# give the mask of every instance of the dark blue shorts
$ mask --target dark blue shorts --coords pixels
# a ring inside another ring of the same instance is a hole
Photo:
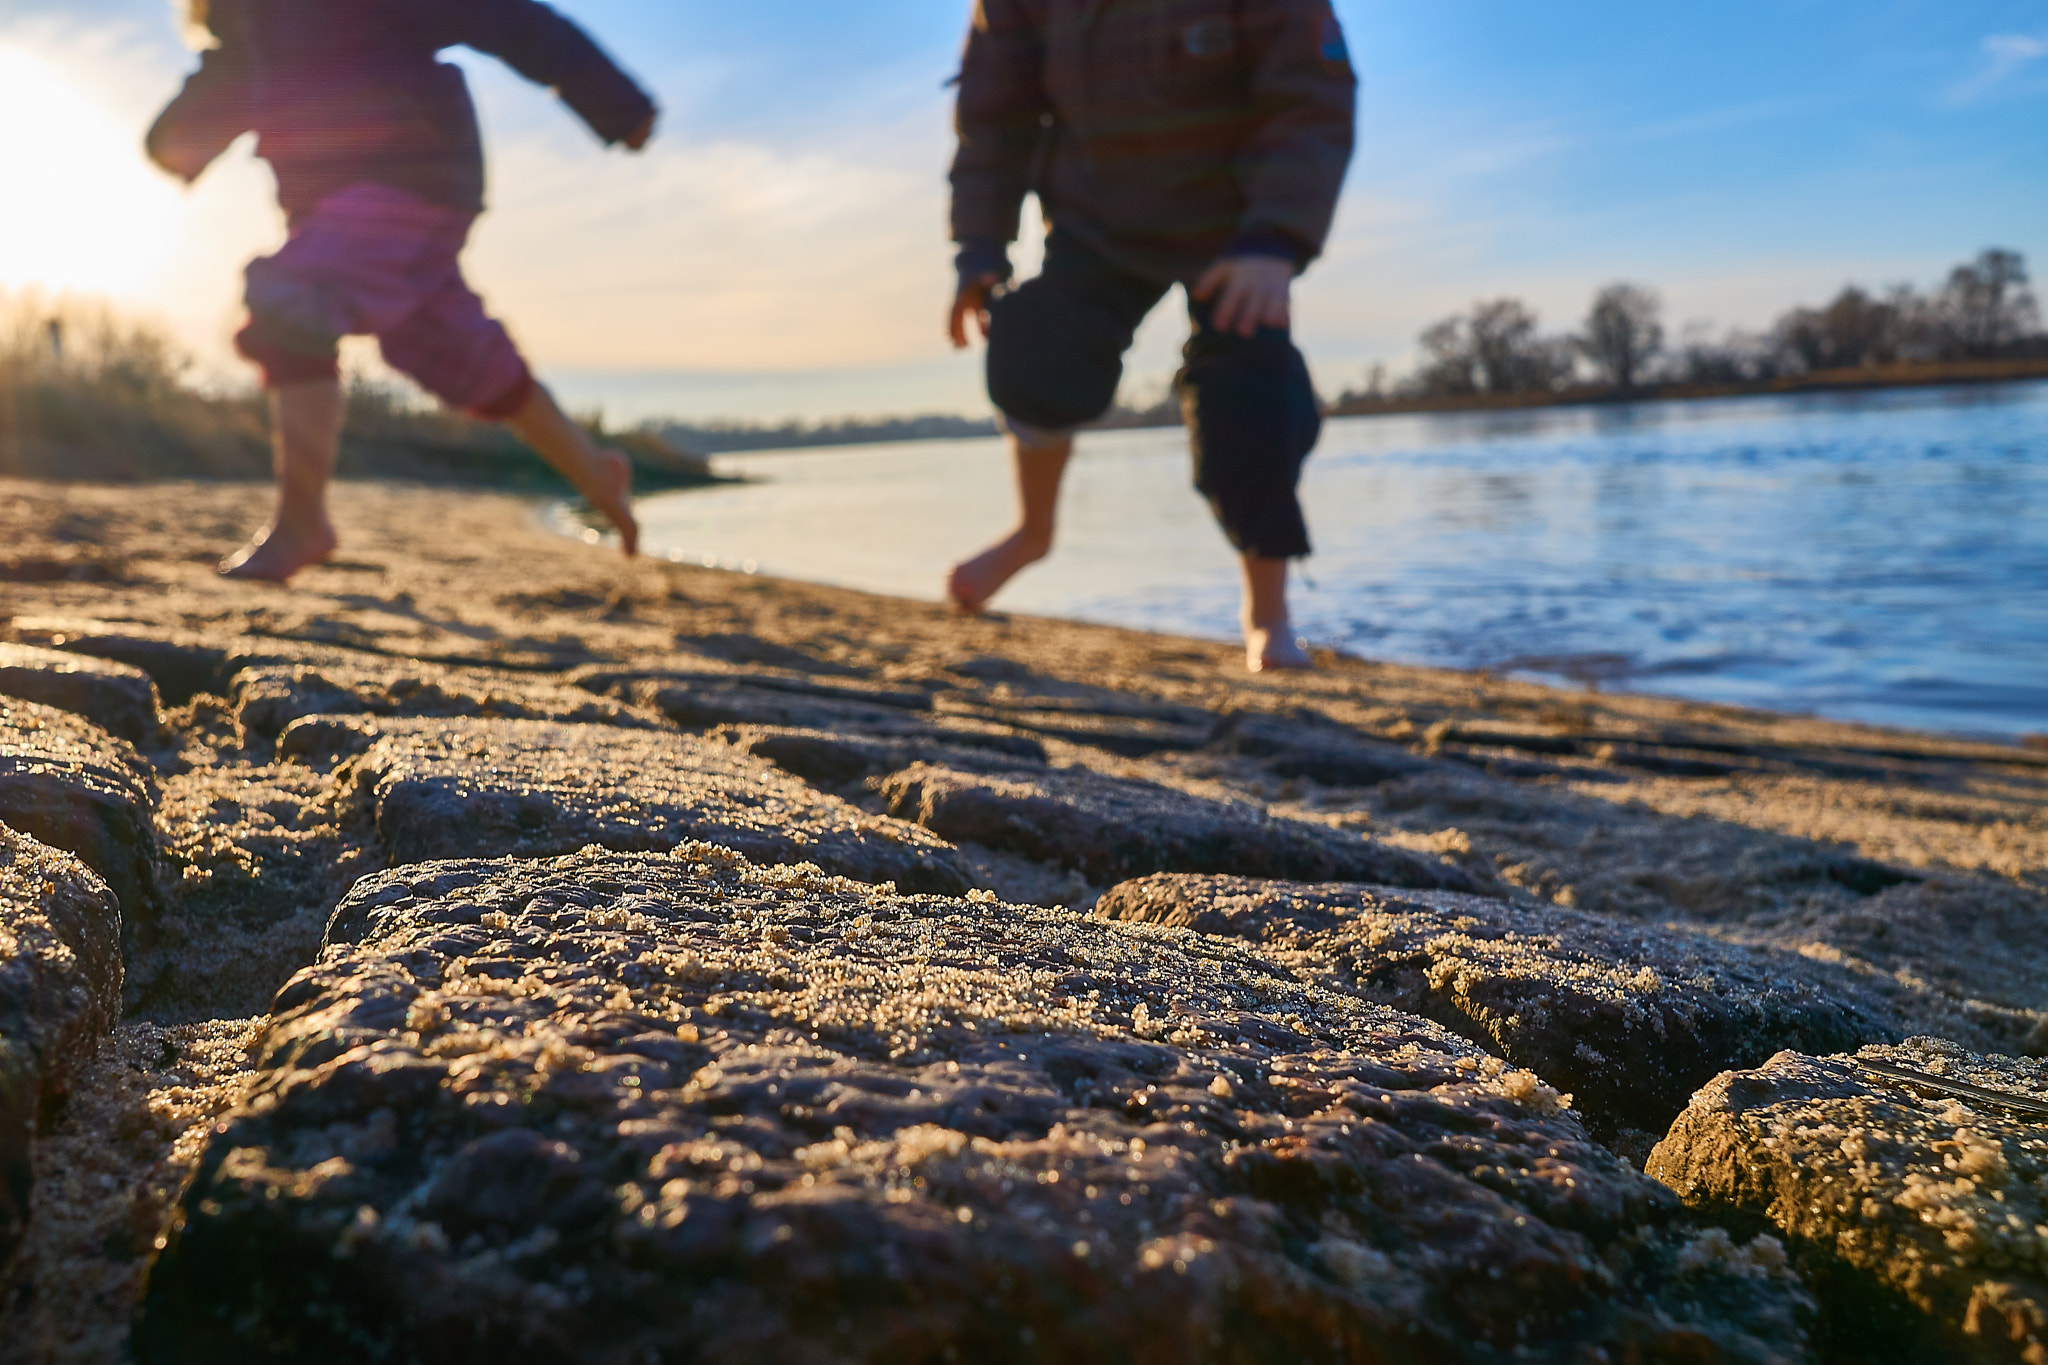
[[[1194,483],[1236,549],[1268,559],[1304,556],[1311,550],[1297,492],[1301,469],[1321,430],[1319,407],[1305,361],[1285,328],[1265,328],[1249,339],[1216,331],[1209,323],[1208,308],[1190,301],[1192,331],[1175,384],[1194,455]],[[1056,231],[1049,240],[1043,272],[993,301],[986,375],[992,402],[1011,423],[1047,431],[1068,431],[1103,415],[1113,402],[1123,374],[1123,358],[1141,321],[1167,294],[1169,287],[1124,271]]]

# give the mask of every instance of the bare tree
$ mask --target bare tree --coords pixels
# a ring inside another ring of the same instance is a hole
[[[1808,373],[1831,368],[1831,355],[1823,316],[1820,310],[1808,307],[1798,307],[1782,315],[1774,325],[1772,333],[1776,348],[1788,366],[1796,371]]]
[[[1510,393],[1533,387],[1528,362],[1535,345],[1539,318],[1519,300],[1502,298],[1474,304],[1469,323],[1472,352],[1480,381],[1489,393]]]
[[[1822,370],[1971,357],[2048,356],[2048,333],[2041,332],[2041,311],[2020,252],[1993,248],[1954,268],[1940,292],[1928,295],[1903,282],[1878,292],[1847,284],[1825,306],[1791,308],[1766,333],[1716,332],[1708,323],[1690,323],[1667,353],[1661,301],[1651,289],[1625,283],[1610,284],[1598,293],[1581,334],[1569,338],[1541,336],[1537,314],[1512,296],[1477,302],[1467,311],[1441,320],[1419,335],[1422,364],[1393,390],[1400,396],[1436,397],[1557,391],[1571,381],[1579,357],[1587,358],[1604,381],[1625,391],[1661,374],[1699,385],[1740,385]],[[1383,372],[1376,368],[1364,394],[1346,396],[1369,397],[1382,393]]]
[[[2022,253],[1992,247],[1981,252],[1975,261],[1954,268],[1939,302],[1955,346],[1964,356],[1988,358],[1996,356],[2005,345],[2030,333],[2040,322],[2035,296],[2026,287],[2030,281]]]
[[[1909,284],[1902,282],[1891,286],[1884,295],[1883,303],[1890,311],[1890,333],[1877,357],[1882,364],[1900,361],[1928,361],[1938,357],[1941,347],[1938,303]]]
[[[1859,287],[1850,284],[1823,308],[1797,308],[1780,317],[1773,331],[1778,350],[1794,367],[1808,372],[1883,363],[1896,358],[1904,343],[1905,312],[1913,297],[1909,288],[1881,301]]]
[[[1600,290],[1586,319],[1585,332],[1576,339],[1576,345],[1609,383],[1624,389],[1636,387],[1650,363],[1663,350],[1664,332],[1660,318],[1662,307],[1660,298],[1648,288],[1617,282]]]
[[[1389,396],[1389,376],[1387,363],[1375,360],[1368,366],[1364,376],[1363,387],[1356,390],[1347,389],[1340,396],[1339,402],[1359,401],[1376,402],[1385,401]]]
[[[1880,364],[1895,358],[1899,343],[1897,310],[1888,302],[1874,298],[1860,288],[1848,285],[1829,305],[1821,317],[1836,364],[1846,366]]]
[[[1773,379],[1779,372],[1780,343],[1776,337],[1763,337],[1733,329],[1717,337],[1712,324],[1696,321],[1684,326],[1675,358],[1676,375],[1686,383],[1701,385],[1735,385]]]
[[[1480,387],[1467,321],[1461,314],[1437,322],[1421,333],[1418,342],[1426,358],[1414,382],[1422,393],[1430,395],[1464,395],[1478,392]]]
[[[1417,339],[1426,359],[1409,388],[1425,395],[1458,395],[1480,393],[1517,393],[1554,389],[1570,376],[1572,361],[1568,344],[1538,336],[1538,317],[1519,300],[1504,298],[1476,303],[1468,314],[1455,315],[1431,326]]]
[[[1552,391],[1565,387],[1574,380],[1576,372],[1576,349],[1570,337],[1538,337],[1524,347],[1516,361],[1516,391]]]

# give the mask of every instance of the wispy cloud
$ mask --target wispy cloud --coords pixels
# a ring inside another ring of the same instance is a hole
[[[1721,133],[1731,129],[1809,113],[1822,104],[1823,100],[1810,96],[1758,100],[1721,107],[1647,123],[1614,134],[1612,140],[1620,142],[1651,142]]]
[[[1973,102],[2013,83],[2048,58],[2048,35],[1996,34],[1985,38],[1981,44],[1985,63],[1977,73],[1952,93],[1952,100],[1957,103]]]
[[[802,371],[835,366],[893,365],[942,355],[941,326],[950,257],[943,226],[944,124],[935,110],[915,125],[870,129],[872,148],[823,146],[797,151],[738,141],[697,143],[682,135],[658,144],[643,158],[603,156],[581,146],[564,152],[544,137],[502,142],[494,159],[495,210],[480,227],[474,256],[475,276],[542,362],[583,366]]]
[[[2048,38],[2006,34],[1988,37],[1983,44],[1986,52],[1991,55],[2001,72],[2007,73],[2034,60],[2048,56]]]

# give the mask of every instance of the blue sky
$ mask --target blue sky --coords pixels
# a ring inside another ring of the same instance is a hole
[[[1991,243],[2018,247],[2048,272],[2048,9],[2010,0],[1734,0],[1717,5],[1338,0],[1361,76],[1360,149],[1328,256],[1301,286],[1300,331],[1325,389],[1342,388],[1375,359],[1403,366],[1423,325],[1476,299],[1510,292],[1530,300],[1553,328],[1571,325],[1600,283],[1626,277],[1661,289],[1672,320],[1759,327],[1790,302],[1818,300],[1847,281],[1934,283],[1950,264]],[[604,153],[548,97],[481,61],[471,63],[493,153],[494,205],[471,250],[473,276],[565,394],[615,415],[766,416],[979,409],[976,360],[950,354],[937,332],[948,279],[943,223],[949,76],[966,19],[966,0],[585,1],[567,6],[657,92],[667,111],[659,143],[643,159]],[[280,233],[262,172],[242,154],[190,197],[173,194],[119,157],[186,65],[163,0],[0,0],[0,78],[28,61],[98,112],[93,137],[61,152],[19,127],[0,140],[0,167],[27,202],[80,205],[100,227],[11,243],[0,227],[0,282],[109,291],[161,316],[223,370],[240,262]],[[1181,320],[1169,304],[1146,327],[1131,366],[1134,391],[1158,387],[1170,370]]]

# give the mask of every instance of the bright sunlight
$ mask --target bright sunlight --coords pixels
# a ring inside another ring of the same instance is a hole
[[[168,253],[181,198],[174,184],[150,168],[141,151],[142,130],[114,118],[48,61],[18,47],[0,46],[0,126],[11,130],[0,144],[0,288],[39,288],[52,292],[122,293],[147,279]]]

